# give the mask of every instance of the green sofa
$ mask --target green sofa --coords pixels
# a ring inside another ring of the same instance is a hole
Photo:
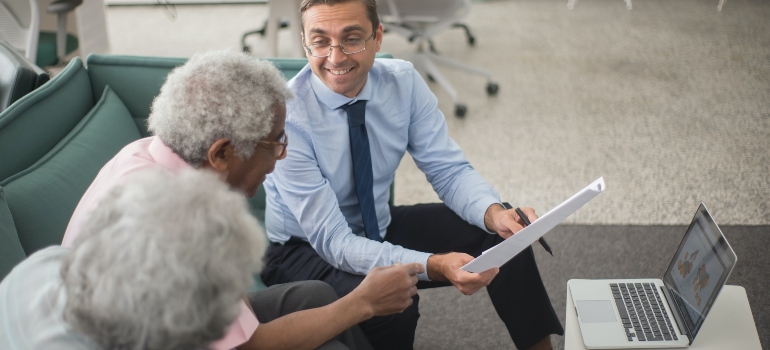
[[[4,277],[15,265],[34,252],[47,246],[60,244],[70,217],[81,197],[103,165],[128,143],[148,135],[146,123],[152,101],[157,94],[167,75],[172,69],[184,63],[187,59],[99,55],[89,55],[85,68],[80,58],[73,59],[63,71],[46,84],[20,99],[0,114],[0,280]],[[288,78],[293,77],[306,63],[306,59],[270,59]],[[259,194],[250,200],[251,210],[260,219],[264,219],[265,199],[261,187]],[[258,278],[256,288],[263,287]]]

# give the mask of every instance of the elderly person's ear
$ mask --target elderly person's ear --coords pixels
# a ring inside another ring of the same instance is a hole
[[[227,170],[230,159],[236,156],[235,151],[230,140],[223,138],[217,140],[209,147],[207,155],[208,162],[208,166],[219,172],[223,172]]]

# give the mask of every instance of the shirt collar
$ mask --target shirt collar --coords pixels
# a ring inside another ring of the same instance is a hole
[[[367,76],[367,80],[361,92],[354,98],[350,98],[335,92],[330,89],[311,71],[311,76],[310,80],[311,86],[318,99],[329,109],[334,110],[339,108],[344,105],[360,100],[370,100],[372,94],[371,73]]]
[[[162,141],[159,137],[155,136],[151,142],[148,149],[156,163],[167,169],[173,170],[193,168],[188,164],[178,155]]]

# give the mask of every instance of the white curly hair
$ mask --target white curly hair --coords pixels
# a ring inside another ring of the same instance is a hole
[[[64,320],[77,331],[93,339],[104,349],[184,349],[203,348],[224,336],[226,329],[239,313],[239,301],[253,281],[253,275],[260,267],[260,257],[266,245],[263,231],[249,211],[244,196],[232,190],[212,172],[205,170],[187,170],[175,173],[155,169],[133,175],[124,185],[114,187],[105,197],[86,222],[69,255],[63,261],[61,273],[67,296],[64,312]]]
[[[269,62],[252,58],[243,53],[227,50],[223,50],[193,55],[188,62],[172,71],[153,102],[147,128],[190,165],[198,167],[206,161],[209,147],[218,139],[225,138],[232,142],[238,157],[245,159],[252,156],[258,141],[270,133],[274,117],[276,104],[284,104],[291,94],[280,71]]]

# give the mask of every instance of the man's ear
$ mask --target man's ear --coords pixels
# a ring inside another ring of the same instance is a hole
[[[382,23],[380,23],[377,28],[375,37],[376,47],[376,52],[379,52],[383,38],[384,28]]]
[[[230,158],[234,156],[234,151],[232,147],[232,143],[226,138],[216,140],[209,148],[207,155],[207,166],[218,172],[223,172],[227,171]]]

